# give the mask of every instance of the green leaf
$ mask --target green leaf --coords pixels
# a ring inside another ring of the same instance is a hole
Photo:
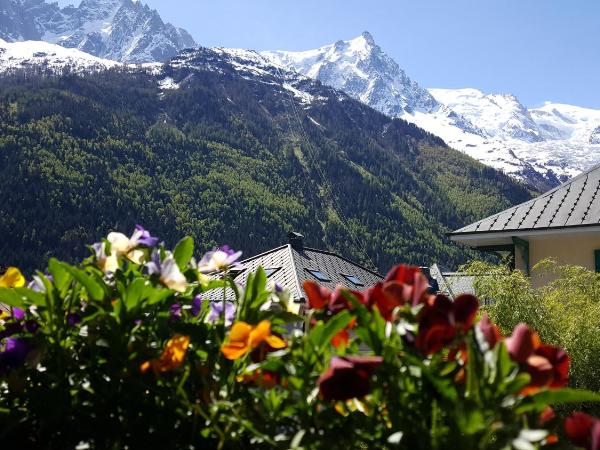
[[[60,262],[54,258],[51,258],[48,263],[48,272],[52,275],[53,279],[53,283],[56,288],[59,292],[62,298],[64,297],[72,279],[68,272],[64,268]]]
[[[25,298],[31,304],[40,306],[45,304],[45,294],[43,293],[34,291],[28,288],[16,288],[15,291],[18,295]]]
[[[479,370],[482,366],[477,364],[480,356],[476,349],[475,343],[473,339],[469,338],[468,341],[468,354],[466,372],[466,397],[476,403],[480,403],[479,382]]]
[[[324,326],[323,331],[318,342],[316,343],[319,350],[321,350],[330,343],[331,339],[341,330],[348,326],[352,318],[351,314],[347,310],[337,314],[330,319]]]
[[[177,244],[174,250],[173,256],[179,267],[182,271],[186,267],[193,255],[194,247],[194,243],[193,238],[187,236],[180,240]]]
[[[519,392],[524,388],[531,382],[531,378],[529,374],[525,373],[518,373],[513,379],[507,382],[504,388],[506,392],[510,393],[515,394]]]
[[[558,389],[546,389],[525,397],[522,404],[516,408],[517,415],[529,411],[539,411],[549,405],[570,404],[568,403],[600,402],[600,394],[590,391],[567,388],[562,388]]]
[[[84,287],[91,299],[95,301],[101,301],[104,296],[104,290],[102,286],[88,274],[82,270],[62,262],[61,264],[65,271],[69,273],[76,281]]]
[[[461,405],[457,405],[456,417],[460,428],[464,434],[470,435],[475,434],[484,429],[485,425],[485,419],[483,413],[474,405],[465,404]]]
[[[128,285],[124,294],[124,302],[127,310],[131,310],[138,306],[141,301],[146,298],[146,290],[148,286],[146,279],[142,278],[136,278]]]
[[[165,300],[170,297],[174,292],[167,288],[154,287],[148,297],[148,305],[152,305],[163,302]]]
[[[14,307],[20,307],[24,306],[25,302],[25,297],[21,295],[13,288],[6,288],[2,287],[0,290],[0,302],[8,305]]]

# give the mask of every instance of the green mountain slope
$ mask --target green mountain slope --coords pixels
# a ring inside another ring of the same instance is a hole
[[[3,75],[0,87],[0,265],[18,265],[27,270],[42,267],[50,254],[67,260],[86,253],[84,243],[94,242],[113,229],[127,231],[139,222],[170,243],[188,233],[205,249],[224,243],[243,249],[248,256],[284,242],[286,231],[295,230],[305,234],[307,245],[328,248],[368,264],[371,259],[382,272],[395,262],[459,264],[472,255],[447,240],[445,232],[529,198],[527,189],[500,173],[446,147],[441,140],[399,119],[393,120],[317,82],[302,79],[290,80],[291,75],[247,64],[242,71],[239,58],[205,49],[185,54],[157,72],[109,72],[79,76]],[[176,82],[177,89],[160,89],[159,80]]]

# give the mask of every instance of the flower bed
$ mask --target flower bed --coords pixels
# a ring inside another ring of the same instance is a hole
[[[522,323],[506,339],[486,315],[478,319],[478,300],[465,294],[454,301],[427,293],[427,279],[415,268],[400,265],[391,270],[384,281],[364,291],[328,290],[311,281],[305,284],[309,310],[304,318],[288,312],[289,294],[269,282],[262,268],[248,276],[246,286],[238,286],[228,274],[241,254],[225,247],[213,250],[196,263],[192,239],[184,238],[171,253],[141,226],[129,237],[116,232],[90,247],[92,255],[76,267],[51,258],[46,273],[38,272],[29,283],[15,267],[0,277],[0,302],[11,306],[0,321],[0,441],[9,448],[286,448],[526,449],[574,444],[589,449],[600,449],[600,420],[578,412],[561,421],[550,407],[558,404],[600,401],[598,394],[568,388],[569,357],[562,349],[541,343],[535,332]]]

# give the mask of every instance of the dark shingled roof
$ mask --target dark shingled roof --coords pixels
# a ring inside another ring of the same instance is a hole
[[[536,198],[469,225],[451,233],[453,235],[513,231],[524,231],[558,229],[572,227],[597,226],[600,222],[600,165],[599,165]]]

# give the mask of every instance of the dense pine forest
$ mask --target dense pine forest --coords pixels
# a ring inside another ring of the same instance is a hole
[[[246,257],[285,242],[285,233],[293,229],[305,234],[307,245],[334,250],[384,271],[394,262],[456,266],[476,255],[447,240],[445,232],[529,198],[532,193],[512,179],[445,146],[441,140],[403,121],[387,117],[325,87],[320,101],[307,104],[286,92],[229,71],[194,71],[171,67],[171,76],[180,82],[179,89],[161,90],[153,73],[142,71],[114,71],[83,75],[42,76],[30,73],[5,74],[0,81],[0,266],[17,265],[29,272],[43,267],[50,254],[69,261],[86,253],[85,243],[95,242],[112,230],[128,232],[139,222],[170,244],[183,235],[191,235],[205,250],[222,243],[244,250]]]

